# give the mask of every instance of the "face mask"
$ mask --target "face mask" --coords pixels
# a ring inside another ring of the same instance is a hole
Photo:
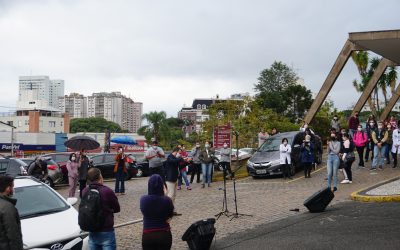
[[[285,145],[287,145],[287,142],[285,141],[282,143]]]
[[[226,148],[227,148],[227,144],[224,144],[223,147]]]
[[[330,138],[331,136],[331,140],[336,140],[336,135],[335,134],[331,134]]]
[[[358,131],[362,131],[362,128],[358,128]]]
[[[201,146],[197,144],[196,143],[196,148],[199,148]]]
[[[378,126],[379,129],[382,129],[384,127],[382,126]]]
[[[152,148],[156,150],[158,147],[156,146],[152,146]]]
[[[339,119],[338,118],[334,118],[335,121]]]
[[[205,147],[208,148],[209,146],[209,144],[205,144]]]
[[[387,130],[391,130],[391,127],[387,127]]]
[[[177,159],[178,158],[181,156],[178,152],[176,155]]]
[[[304,125],[305,130],[307,127],[308,129],[308,125]]]
[[[76,157],[71,157],[71,160],[74,161],[76,160]]]
[[[369,123],[370,126],[374,126],[374,123]]]
[[[118,152],[121,153],[122,153],[122,149],[119,149]]]

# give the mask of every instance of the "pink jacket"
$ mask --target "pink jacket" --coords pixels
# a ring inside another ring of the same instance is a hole
[[[356,147],[360,147],[365,146],[368,140],[368,137],[366,133],[362,131],[356,131],[358,132],[354,133],[353,137],[353,141]]]

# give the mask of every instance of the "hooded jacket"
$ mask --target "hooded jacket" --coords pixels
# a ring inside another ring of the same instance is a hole
[[[179,173],[179,168],[180,162],[183,160],[180,158],[178,158],[171,153],[168,157],[166,163],[166,181],[171,182],[177,182]]]
[[[158,231],[170,231],[170,226],[167,220],[173,216],[173,212],[174,208],[172,201],[169,197],[164,194],[164,184],[163,180],[160,175],[154,174],[149,178],[148,185],[148,195],[141,196],[140,203],[140,208],[143,215],[143,233],[146,233]]]
[[[23,245],[21,229],[21,225],[18,212],[15,206],[17,201],[17,200],[0,194],[0,249],[5,250],[23,250]]]

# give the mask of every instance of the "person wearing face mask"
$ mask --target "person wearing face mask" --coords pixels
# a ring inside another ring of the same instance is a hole
[[[163,160],[165,156],[164,152],[161,147],[158,147],[158,143],[157,141],[153,141],[151,147],[146,151],[145,156],[146,158],[149,162],[149,169],[150,175],[155,174],[159,174],[162,178],[166,178],[163,170]]]
[[[340,123],[337,115],[334,115],[333,119],[331,121],[331,128],[333,128],[337,131],[340,131]]]
[[[79,170],[78,168],[79,176],[79,188],[80,192],[79,195],[81,199],[82,197],[82,193],[87,183],[87,174],[89,166],[89,160],[84,150],[83,149],[80,151],[79,158]]]
[[[78,169],[79,165],[77,157],[75,153],[72,153],[70,156],[66,166],[68,171],[68,177],[69,189],[69,193],[68,197],[75,197],[75,193],[77,185],[78,177]]]
[[[291,159],[291,146],[288,142],[288,140],[287,138],[283,138],[280,147],[280,163],[282,167],[282,171],[283,177],[285,180],[287,178],[292,179],[290,171]]]
[[[366,149],[364,161],[367,162],[368,162],[369,156],[370,151],[371,153],[371,160],[373,159],[374,151],[374,143],[372,139],[372,132],[376,130],[376,123],[373,117],[370,116],[368,121],[367,122],[366,131],[368,138],[367,144],[366,145]]]
[[[356,131],[359,124],[360,124],[359,120],[358,116],[359,118],[359,112],[357,111],[355,111],[353,116],[350,117],[348,125],[349,129],[349,133],[352,138],[353,136],[353,135]]]
[[[192,158],[191,169],[190,173],[191,171],[190,183],[194,183],[193,182],[195,175],[197,175],[196,182],[199,183],[201,183],[200,182],[201,162],[199,158],[200,152],[201,152],[200,143],[198,142],[196,142],[195,147],[192,148],[191,153]]]
[[[178,190],[181,190],[181,187],[184,180],[186,187],[187,190],[192,190],[192,188],[190,186],[187,176],[187,167],[189,163],[192,159],[189,157],[184,145],[180,145],[180,152],[178,153],[179,155],[182,159],[182,161],[180,161],[179,169],[178,184]]]
[[[355,133],[353,137],[353,141],[357,151],[359,157],[359,161],[358,166],[364,168],[364,161],[363,159],[364,149],[368,141],[368,136],[362,129],[362,125],[360,124],[357,129],[357,132]]]
[[[201,161],[203,178],[202,179],[202,188],[206,187],[205,186],[205,183],[207,183],[209,188],[211,185],[211,175],[214,158],[215,152],[210,143],[206,141],[205,146],[205,148],[201,150],[199,157],[200,161]]]
[[[224,170],[224,174],[226,170],[228,174],[226,177],[227,178],[231,178],[233,177],[233,173],[232,173],[230,161],[231,161],[231,149],[229,148],[227,143],[224,143],[222,149],[220,149],[221,158],[220,161],[220,165],[225,171]]]
[[[328,141],[328,150],[327,169],[327,173],[328,177],[327,180],[327,184],[328,188],[331,188],[332,182],[332,177],[333,179],[333,191],[337,191],[337,184],[338,170],[340,163],[339,155],[341,148],[341,144],[337,139],[337,137],[335,133],[331,133],[330,138]]]
[[[386,164],[390,164],[390,156],[389,152],[391,151],[393,142],[392,136],[393,138],[393,128],[391,124],[391,123],[388,122],[386,126],[388,134],[388,140],[386,141],[385,154]]]
[[[398,126],[396,126],[392,133],[392,145],[391,152],[393,160],[393,168],[396,168],[397,166],[397,154],[399,153],[400,139],[400,132]],[[400,122],[399,120],[399,124],[400,126]]]
[[[3,175],[5,176],[0,176],[0,240],[0,249],[4,249],[23,250],[23,244],[21,226],[20,217],[18,211],[15,206],[18,200],[12,198],[14,187],[14,180],[12,177]]]
[[[127,171],[126,164],[128,160],[128,157],[124,154],[123,147],[121,146],[119,147],[118,148],[118,152],[115,158],[116,163],[115,164],[114,169],[114,173],[116,177],[115,186],[115,194],[117,195],[121,194],[124,195],[125,193],[125,187],[124,183],[126,174],[127,176]]]
[[[372,138],[375,145],[374,150],[374,156],[372,165],[371,170],[376,170],[378,166],[379,170],[383,170],[384,160],[384,156],[386,147],[386,143],[388,139],[388,131],[384,128],[383,123],[382,121],[378,122],[378,128],[377,130],[372,132]]]

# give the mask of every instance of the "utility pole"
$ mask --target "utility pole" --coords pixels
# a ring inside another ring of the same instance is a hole
[[[14,155],[14,129],[16,129],[16,127],[4,122],[0,121],[0,123],[5,125],[9,127],[11,127],[11,157],[15,156]]]

